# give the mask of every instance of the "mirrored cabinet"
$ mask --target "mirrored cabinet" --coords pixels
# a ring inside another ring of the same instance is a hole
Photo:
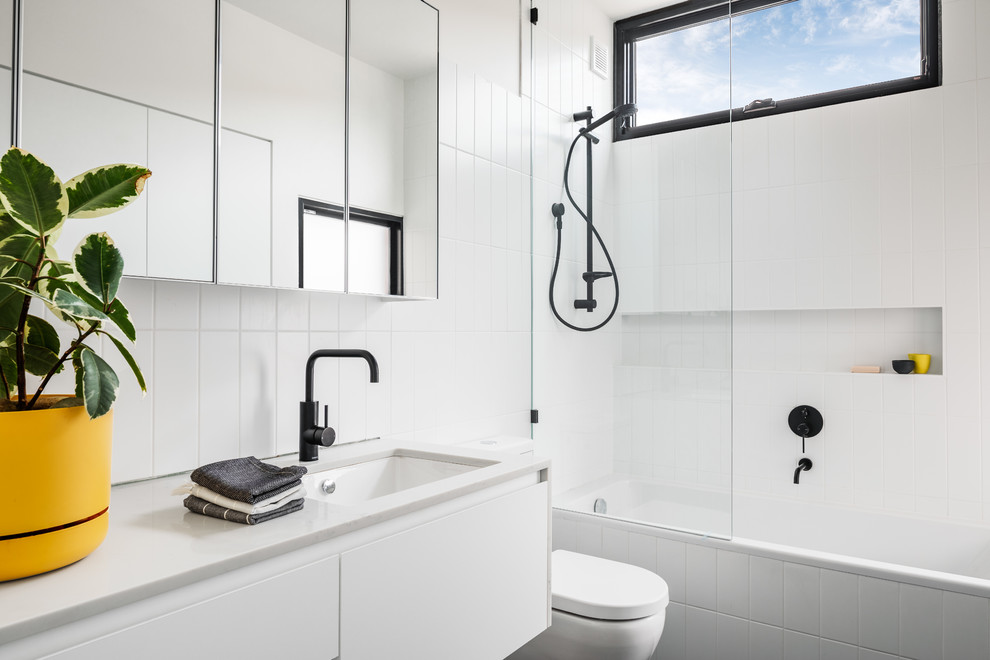
[[[424,298],[437,297],[438,11],[421,0],[177,0],[0,0],[0,114],[1,127],[19,126],[19,145],[43,158],[65,179],[97,165],[115,162],[145,163],[154,173],[142,198],[120,214],[67,225],[56,247],[65,255],[89,232],[107,230],[124,253],[127,275],[242,285]],[[11,85],[16,37],[20,36],[21,85]],[[22,13],[20,35],[13,33],[18,10]],[[11,122],[11,108],[19,108],[18,122]]]

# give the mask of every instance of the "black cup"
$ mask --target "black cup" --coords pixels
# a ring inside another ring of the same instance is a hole
[[[915,369],[915,360],[903,359],[901,360],[892,360],[892,366],[895,372],[902,374],[909,374]]]

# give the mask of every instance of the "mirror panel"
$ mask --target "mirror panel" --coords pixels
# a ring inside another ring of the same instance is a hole
[[[11,117],[12,101],[11,96],[13,12],[13,0],[0,0],[0,137],[5,145],[11,145],[13,141],[11,134]]]
[[[96,166],[120,162],[147,165],[154,174],[144,194],[126,209],[103,218],[67,223],[56,246],[61,256],[68,257],[82,237],[94,231],[108,231],[124,254],[126,275],[207,281],[213,281],[213,203],[215,27],[215,3],[208,0],[86,0],[32,0],[23,4],[22,146],[47,161],[64,181]]]
[[[348,292],[436,298],[437,289],[438,11],[422,0],[363,0],[351,3],[350,32],[348,195]]]
[[[218,283],[298,288],[301,275],[300,228],[303,224],[300,198],[343,207],[344,202],[345,70],[346,7],[344,0],[228,0],[221,3],[221,134],[218,212]],[[319,260],[317,271],[343,267],[343,256],[314,242],[313,260]],[[343,283],[319,278],[316,288],[343,291]]]

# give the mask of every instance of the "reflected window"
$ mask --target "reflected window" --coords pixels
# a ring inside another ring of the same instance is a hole
[[[299,203],[300,242],[299,247],[299,288],[386,295],[403,295],[402,262],[402,217],[382,213],[364,209],[351,208],[345,227],[343,206],[300,198]]]
[[[616,139],[655,134],[915,90],[940,84],[938,0],[735,0],[689,0],[670,7],[616,22],[615,105],[634,102],[639,108],[630,125],[617,129]]]

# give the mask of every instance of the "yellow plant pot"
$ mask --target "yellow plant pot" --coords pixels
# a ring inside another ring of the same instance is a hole
[[[108,525],[112,428],[112,412],[94,420],[89,419],[83,407],[0,413],[0,582],[51,571],[77,561],[96,549],[106,536]]]

